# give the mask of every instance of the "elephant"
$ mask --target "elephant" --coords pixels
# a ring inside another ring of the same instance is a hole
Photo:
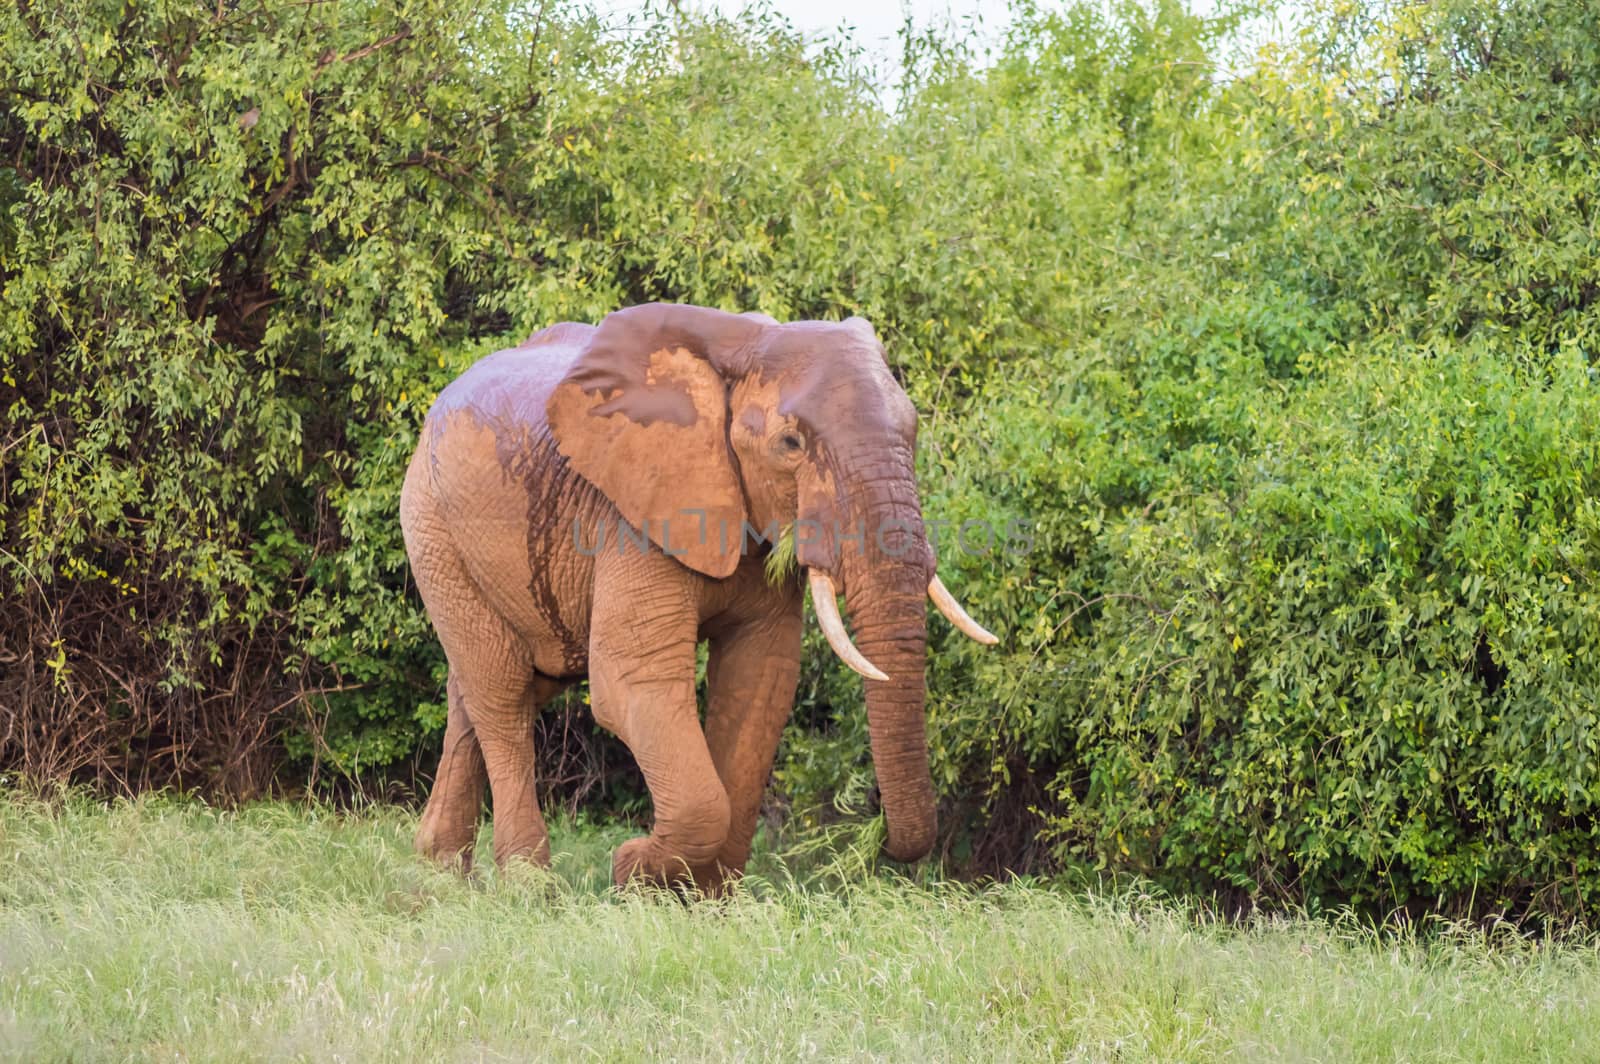
[[[653,802],[653,829],[622,844],[613,854],[612,878],[720,894],[743,873],[779,740],[792,709],[800,668],[805,588],[830,648],[864,679],[871,748],[887,830],[885,855],[902,863],[920,860],[935,844],[936,811],[923,722],[927,598],[964,632],[986,644],[996,638],[970,618],[938,579],[913,474],[917,413],[893,375],[874,329],[866,320],[778,322],[767,316],[676,304],[644,304],[609,313],[599,324],[560,323],[478,361],[440,392],[425,418],[400,494],[400,521],[415,583],[448,661],[444,752],[415,837],[420,853],[469,867],[486,783],[491,794],[494,860],[550,861],[548,834],[536,793],[532,723],[540,706],[567,686],[588,678],[594,718],[624,742],[641,769]],[[709,642],[703,725],[696,694],[697,646]],[[793,566],[767,566],[776,541],[789,534]],[[857,638],[853,643],[838,612],[843,597]]]

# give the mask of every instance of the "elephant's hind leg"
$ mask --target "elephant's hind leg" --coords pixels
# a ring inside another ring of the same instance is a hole
[[[550,864],[548,833],[537,796],[533,722],[542,705],[562,689],[563,684],[532,674],[523,684],[487,683],[477,689],[466,688],[466,705],[485,758],[493,806],[493,842],[495,862],[502,866],[513,859],[525,859],[542,866]]]
[[[459,860],[464,871],[470,869],[473,845],[488,779],[483,753],[467,714],[458,681],[452,674],[447,683],[448,712],[447,727],[439,768],[415,837],[417,851],[442,864],[449,864]]]
[[[501,866],[513,858],[523,858],[538,864],[549,864],[550,854],[547,829],[536,794],[533,722],[540,705],[560,688],[560,684],[536,675],[530,653],[505,622],[485,605],[464,615],[461,621],[435,624],[449,661],[451,680],[459,687],[462,723],[460,729],[479,750],[492,795],[494,857]],[[469,744],[462,756],[471,757]]]
[[[508,623],[486,602],[463,564],[429,490],[419,458],[414,459],[402,496],[402,524],[416,582],[449,663],[449,719],[440,775],[417,835],[419,848],[448,860],[471,844],[481,803],[483,775],[487,775],[493,802],[495,859],[501,865],[514,856],[549,863],[548,836],[535,791],[532,725],[537,701],[560,686],[536,675],[532,653]]]

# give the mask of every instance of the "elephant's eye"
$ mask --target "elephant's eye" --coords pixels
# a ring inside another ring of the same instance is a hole
[[[804,442],[801,436],[795,433],[785,433],[780,437],[779,442],[781,448],[785,451],[791,453],[797,452],[802,449]]]

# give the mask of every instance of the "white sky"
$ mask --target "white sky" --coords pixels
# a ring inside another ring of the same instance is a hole
[[[899,58],[898,34],[908,14],[919,29],[936,24],[965,28],[970,26],[988,40],[997,40],[1010,20],[1007,0],[765,0],[764,4],[785,18],[800,32],[811,40],[849,26],[851,38],[871,55],[894,64]],[[591,0],[599,12],[621,18],[644,9],[650,4],[657,8],[665,7],[666,0]],[[737,0],[680,0],[686,10],[715,10],[730,16],[751,5]]]
[[[851,39],[867,53],[886,105],[893,107],[900,55],[898,35],[908,16],[919,30],[934,26],[956,30],[974,44],[998,44],[1010,21],[1009,0],[677,0],[684,10],[714,10],[730,16],[749,6],[768,7],[786,19],[812,42],[848,26]],[[1288,0],[1280,6],[1280,15],[1256,20],[1245,29],[1224,66],[1246,63],[1259,44],[1270,38],[1284,39],[1284,19],[1305,9],[1305,0]],[[620,22],[649,8],[664,11],[672,0],[588,0],[595,10]],[[1218,0],[1191,0],[1190,9],[1208,13],[1216,9]],[[1066,5],[1060,0],[1040,0],[1040,9],[1048,10]]]
[[[808,35],[834,30],[845,24],[854,27],[856,41],[870,47],[893,42],[908,13],[920,27],[942,19],[962,20],[977,15],[986,26],[999,28],[1009,20],[1007,0],[767,0],[766,4]],[[733,15],[747,5],[736,0],[681,0],[685,10],[715,10]],[[643,9],[650,0],[595,0],[595,7],[603,12],[623,14]],[[656,7],[665,7],[664,0],[656,0]]]
[[[984,33],[998,35],[1009,21],[1007,0],[853,0],[774,0],[772,6],[804,33],[811,34],[834,30],[846,25],[854,28],[853,38],[860,44],[880,54],[891,54],[897,51],[897,35],[908,14],[919,27],[948,22],[961,27],[973,19]],[[699,0],[694,6],[715,8],[735,13],[741,6],[736,2]]]

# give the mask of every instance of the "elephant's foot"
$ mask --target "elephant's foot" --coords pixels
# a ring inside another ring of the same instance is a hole
[[[441,815],[439,810],[431,802],[424,812],[413,840],[416,852],[437,864],[447,867],[457,866],[464,874],[471,871],[475,826],[463,831],[457,819]]]
[[[716,861],[691,863],[681,856],[670,854],[655,836],[643,836],[626,841],[615,852],[613,858],[613,880],[616,886],[623,887],[629,884],[643,884],[685,892],[693,892],[708,898],[717,898],[725,895],[739,874],[725,868]]]
[[[613,853],[613,882],[619,888],[634,882],[660,886],[668,886],[676,879],[680,879],[687,875],[687,866],[680,860],[672,867],[662,860],[656,840],[651,836],[632,838],[625,842]]]
[[[515,861],[523,861],[538,867],[549,867],[552,861],[548,833],[542,818],[536,814],[530,821],[524,821],[519,818],[508,823],[506,817],[496,817],[493,844],[496,864],[502,868]]]
[[[733,892],[734,884],[743,876],[741,871],[728,869],[718,861],[694,867],[693,876],[695,888],[707,899],[717,899],[725,897]]]

